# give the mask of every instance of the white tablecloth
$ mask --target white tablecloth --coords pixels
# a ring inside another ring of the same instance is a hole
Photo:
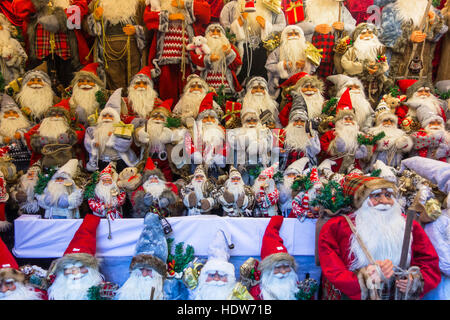
[[[262,238],[270,218],[241,218],[221,217],[213,215],[205,216],[174,217],[167,219],[172,226],[174,232],[168,236],[174,238],[176,243],[181,242],[192,245],[197,256],[208,256],[208,244],[212,241],[219,227],[231,233],[231,239],[235,246],[229,253],[233,256],[260,256]],[[62,256],[72,238],[82,221],[81,219],[54,220],[40,219],[36,216],[22,216],[15,220],[15,246],[12,251],[18,258],[53,258]],[[133,219],[120,219],[111,221],[112,239],[108,239],[108,220],[102,219],[97,230],[97,256],[133,256],[136,242],[143,228],[143,219]],[[296,218],[285,218],[280,231],[281,236],[288,251],[292,255],[314,255],[315,231],[315,220],[306,220],[302,223]]]

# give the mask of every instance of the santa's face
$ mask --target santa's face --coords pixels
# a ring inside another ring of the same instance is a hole
[[[216,285],[223,285],[227,283],[228,281],[228,277],[226,273],[218,270],[214,270],[216,271],[210,271],[207,273],[207,277],[205,281],[205,282],[210,283],[216,283]]]
[[[7,292],[13,292],[16,288],[16,283],[14,279],[6,279],[0,282],[0,291],[5,297],[7,294]]]
[[[259,120],[255,113],[254,113],[252,114],[251,114],[245,118],[243,125],[244,128],[256,128],[259,122]]]
[[[425,127],[425,131],[428,133],[443,132],[445,131],[444,123],[438,120],[432,120],[434,121],[430,121],[430,123]]]
[[[148,82],[144,80],[137,80],[139,81],[135,81],[133,86],[134,90],[144,92],[142,91],[146,91],[149,86],[149,82]]]
[[[397,128],[397,124],[391,119],[384,119],[382,122],[382,127],[387,128]]]
[[[95,86],[95,82],[91,80],[91,79],[87,77],[84,77],[79,80],[78,80],[77,84],[78,88],[83,89],[81,90],[87,91],[92,90]]]
[[[105,113],[101,116],[100,123],[110,123],[114,122],[115,118],[113,114],[109,113]]]
[[[206,178],[204,174],[200,173],[197,174],[193,177],[195,178],[193,178],[196,183],[202,183],[204,182]]]
[[[40,89],[44,87],[44,82],[41,78],[37,77],[33,77],[27,82],[27,86],[34,89]]]
[[[274,265],[272,269],[266,270],[262,272],[261,277],[261,291],[262,295],[265,300],[294,300],[298,289],[297,285],[298,279],[297,275],[295,271],[292,267],[290,262],[286,261],[280,261]]]
[[[267,91],[265,86],[257,84],[251,88],[251,94],[258,97],[258,96],[260,97],[265,95]]]
[[[345,87],[349,89],[350,89],[350,94],[357,94],[361,93],[361,89],[359,85],[357,84],[351,84]]]
[[[204,93],[204,87],[201,83],[196,81],[191,83],[188,88],[188,92],[195,95],[200,95]]]
[[[425,99],[431,96],[431,89],[428,87],[421,87],[423,88],[418,88],[420,89],[416,92],[416,96]]]
[[[241,177],[236,175],[237,176],[232,176],[230,179],[230,184],[233,186],[241,185],[242,183],[242,179]]]
[[[153,123],[163,125],[161,124],[165,124],[167,119],[166,120],[166,116],[164,114],[157,112],[155,113],[153,113],[150,119],[151,119]]]
[[[353,126],[357,123],[353,120],[355,119],[351,116],[345,116],[342,120],[342,125],[345,126]]]
[[[27,286],[20,282],[18,282],[13,279],[4,279],[0,281],[0,300],[39,300],[40,298],[38,292],[34,291],[32,288]]]
[[[233,286],[234,288],[235,281],[230,281],[229,277],[227,273],[221,270],[209,270],[206,272],[202,272],[199,278],[199,285],[196,291],[196,300],[226,300],[231,293]]]
[[[153,269],[149,267],[142,267],[144,268],[135,269],[131,272],[130,276],[127,280],[117,292],[116,297],[117,300],[149,300],[151,296],[152,287],[155,289],[153,295],[152,300],[161,300],[164,298],[163,287],[163,280],[160,274]]]
[[[146,182],[144,182],[143,187],[145,191],[153,196],[158,198],[166,188],[165,182],[157,177],[158,176],[150,176]]]
[[[318,88],[317,88],[313,85],[310,83],[308,83],[301,87],[301,91],[304,95],[309,96],[313,96],[319,92]]]
[[[373,192],[369,195],[369,198],[371,206],[377,210],[381,211],[385,211],[391,208],[394,203],[394,195],[392,190],[388,189],[380,189]]]
[[[29,124],[28,120],[20,112],[20,115],[15,109],[11,109],[0,112],[1,121],[0,119],[0,134],[4,136],[13,137],[17,131],[17,130],[27,128]]]
[[[77,262],[73,264],[67,264],[64,268],[63,273],[65,277],[71,280],[76,281],[77,281],[84,277],[89,271],[87,267],[85,266],[80,262]]]
[[[375,36],[372,30],[368,29],[363,29],[359,36],[359,39],[366,41],[368,41],[374,38]]]
[[[305,125],[305,121],[299,118],[297,120],[296,118],[293,122],[293,126],[296,128],[304,128]]]

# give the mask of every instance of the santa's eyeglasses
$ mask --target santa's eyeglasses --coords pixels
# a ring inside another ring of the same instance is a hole
[[[4,286],[9,290],[9,289],[13,289],[15,287],[15,283],[14,279],[7,279],[3,281],[0,281],[0,288]]]
[[[220,281],[227,281],[227,274],[225,272],[217,271],[215,272],[209,272],[207,277],[206,281],[210,281],[216,279]]]
[[[242,179],[240,177],[236,176],[237,177],[232,177],[231,180],[233,182],[238,182]]]
[[[388,199],[390,199],[394,197],[394,193],[390,191],[386,190],[387,191],[383,191],[372,193],[369,196],[370,199],[377,201],[381,200],[384,197]]]

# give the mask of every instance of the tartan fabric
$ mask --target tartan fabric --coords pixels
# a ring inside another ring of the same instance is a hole
[[[323,50],[322,55],[322,59],[320,64],[316,71],[316,75],[322,78],[325,78],[333,73],[333,48],[335,44],[335,38],[333,34],[320,34],[315,32],[312,38],[311,43],[317,48]]]
[[[384,180],[384,179],[376,177],[365,176],[355,175],[347,175],[344,180],[343,183],[343,193],[348,196],[353,196],[356,192],[365,182],[373,180]]]
[[[323,276],[322,280],[323,294],[322,300],[343,300],[345,296],[336,288],[334,286],[328,279]]]
[[[43,29],[42,25],[38,24],[37,25],[35,43],[36,53],[36,57],[41,60],[45,58],[51,54],[50,36],[50,32]],[[67,37],[67,33],[59,32],[55,34],[55,46],[54,53],[60,57],[64,60],[70,59],[70,50]]]

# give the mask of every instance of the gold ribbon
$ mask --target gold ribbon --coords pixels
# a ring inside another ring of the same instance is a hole
[[[286,12],[293,11],[294,15],[294,18],[295,22],[299,22],[296,20],[298,19],[297,15],[297,11],[295,9],[299,7],[303,7],[303,4],[301,0],[300,0],[296,2],[290,2],[288,8],[287,7]]]
[[[306,56],[315,66],[319,66],[322,58],[322,55],[323,49],[318,49],[313,45],[311,43],[307,42],[307,47],[305,51],[306,55]]]

